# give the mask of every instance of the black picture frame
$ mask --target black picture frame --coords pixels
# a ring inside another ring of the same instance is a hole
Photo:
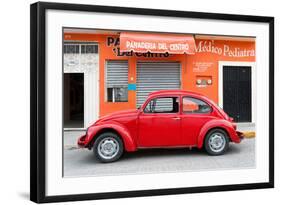
[[[210,192],[251,189],[270,188],[274,188],[274,17],[239,15],[211,13],[194,12],[150,9],[138,8],[117,7],[93,5],[37,2],[30,6],[30,200],[38,203],[82,200],[105,199],[113,198],[134,197],[159,195],[180,194],[204,192]],[[269,182],[232,185],[210,186],[186,188],[165,189],[118,192],[80,194],[70,195],[50,196],[46,196],[45,184],[46,168],[45,163],[46,129],[45,124],[46,106],[45,87],[46,89],[45,78],[46,69],[45,66],[45,44],[46,32],[45,28],[46,22],[46,11],[49,9],[58,10],[77,11],[115,13],[159,16],[204,19],[241,21],[267,23],[269,26],[269,109]]]

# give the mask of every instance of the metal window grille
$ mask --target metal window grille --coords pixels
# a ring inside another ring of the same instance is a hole
[[[98,46],[97,44],[89,43],[70,43],[66,42],[68,43],[64,43],[64,54],[97,54],[98,52]]]
[[[128,84],[128,61],[119,61],[113,60],[115,61],[107,61],[106,66],[106,76],[107,96],[107,101],[110,102],[127,102],[128,100],[128,88],[127,90]]]

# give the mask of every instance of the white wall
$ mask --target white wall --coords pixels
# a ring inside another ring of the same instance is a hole
[[[29,195],[29,4],[34,1],[11,0],[1,2],[0,13],[1,18],[0,45],[0,92],[1,96],[0,104],[1,136],[2,142],[0,158],[1,166],[0,182],[1,204],[32,204],[28,201]],[[278,1],[256,1],[234,0],[236,1],[215,0],[179,1],[181,0],[166,1],[160,0],[156,1],[146,0],[137,1],[121,0],[116,1],[112,0],[84,0],[83,3],[88,4],[96,4],[164,9],[211,12],[257,15],[264,15],[275,16],[275,47],[276,59],[275,63],[276,73],[276,92],[281,87],[277,82],[281,76],[280,65],[280,49],[281,19],[280,6],[277,5]],[[276,189],[210,193],[172,196],[152,197],[127,199],[109,200],[94,202],[96,204],[109,204],[114,203],[121,204],[143,204],[148,203],[177,204],[214,204],[241,204],[246,201],[250,201],[254,203],[266,204],[270,201],[278,201],[281,189],[280,164],[281,150],[277,149],[280,145],[280,131],[276,130],[275,146],[276,166]],[[276,105],[281,104],[281,95],[275,92]],[[275,111],[276,116],[281,115],[280,107],[276,106]],[[81,3],[81,1],[66,1],[60,0],[63,2]],[[276,125],[281,123],[281,120],[276,118]],[[93,204],[93,202],[79,202],[85,204]]]

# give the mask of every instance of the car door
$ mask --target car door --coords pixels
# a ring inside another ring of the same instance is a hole
[[[208,121],[214,118],[211,114],[212,113],[212,109],[210,105],[204,101],[200,99],[192,97],[187,96],[183,96],[182,99],[181,113],[180,118],[181,116],[181,133],[184,144],[188,146],[196,146],[198,142],[197,143],[198,136],[200,132],[203,125]]]
[[[178,146],[182,144],[180,128],[179,105],[179,96],[174,96],[172,97],[158,97],[151,100],[140,114],[138,124],[138,147],[147,147]]]

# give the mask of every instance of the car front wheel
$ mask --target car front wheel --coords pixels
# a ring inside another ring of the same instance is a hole
[[[229,146],[229,139],[227,134],[224,130],[220,129],[213,129],[215,130],[211,130],[206,136],[205,139],[205,143],[204,143],[206,151],[211,155],[220,155],[224,154],[227,150]]]
[[[95,155],[98,160],[102,162],[112,162],[118,160],[121,156],[123,152],[123,143],[119,136],[117,134],[110,132],[100,134],[95,141],[93,149]]]

